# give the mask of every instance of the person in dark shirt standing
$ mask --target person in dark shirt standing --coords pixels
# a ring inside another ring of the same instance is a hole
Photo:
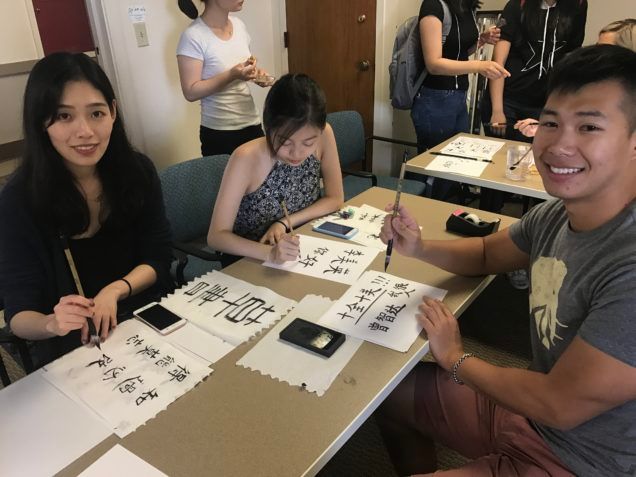
[[[170,232],[165,213],[159,180],[152,162],[132,148],[126,136],[111,84],[97,63],[84,54],[54,53],[38,61],[30,74],[25,91],[23,118],[25,150],[22,163],[0,195],[0,294],[5,304],[5,317],[15,335],[34,341],[35,365],[43,365],[88,341],[88,320],[92,320],[102,342],[119,321],[131,316],[132,310],[157,298],[170,287],[169,268],[171,257]],[[67,241],[85,296],[80,296],[63,251]]]
[[[410,114],[417,134],[418,153],[435,146],[459,132],[469,132],[469,121],[466,103],[469,73],[478,73],[492,80],[509,76],[507,70],[500,64],[493,61],[469,60],[469,56],[476,48],[484,43],[497,43],[499,36],[499,30],[493,27],[480,37],[475,17],[475,10],[481,2],[472,0],[422,0],[419,16],[419,28],[423,54],[428,74],[414,100]],[[432,197],[442,199],[448,198],[451,181],[437,180],[433,184]],[[447,38],[443,41],[443,26],[446,9],[450,15],[452,24]]]
[[[499,78],[489,81],[489,94],[484,96],[482,107],[482,122],[500,125],[485,127],[486,135],[502,136],[512,140],[527,141],[527,139],[513,127],[516,121],[526,118],[538,119],[546,98],[548,77],[553,67],[568,53],[581,46],[584,38],[587,13],[587,0],[510,0],[503,9],[502,17],[507,23],[501,28],[501,39],[494,48],[493,60],[504,66],[512,74],[508,79]]]

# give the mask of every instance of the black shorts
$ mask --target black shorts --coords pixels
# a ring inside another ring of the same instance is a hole
[[[208,156],[222,154],[230,154],[239,146],[254,139],[264,136],[261,125],[254,125],[238,130],[217,130],[208,128],[204,126],[200,126],[200,132],[201,150],[202,156]]]

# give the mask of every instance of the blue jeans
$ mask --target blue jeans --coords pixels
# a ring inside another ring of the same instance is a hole
[[[411,116],[416,132],[419,153],[436,146],[459,132],[469,132],[469,120],[466,103],[467,92],[463,90],[440,90],[421,87],[414,100],[411,112]],[[455,182],[442,179],[435,179],[430,197],[437,199],[447,199]]]

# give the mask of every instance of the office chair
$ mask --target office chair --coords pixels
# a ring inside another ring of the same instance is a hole
[[[27,342],[15,336],[10,330],[8,325],[6,325],[2,328],[0,328],[0,346],[5,345],[7,350],[17,350],[21,360],[23,368],[27,374],[34,370],[34,366],[28,347]],[[0,356],[0,379],[5,387],[12,383],[11,382],[4,362],[1,353]],[[0,297],[0,311],[4,311],[4,302],[2,297]],[[0,193],[4,187],[4,182],[0,182]]]
[[[5,349],[12,354],[11,351],[17,351],[24,371],[28,374],[34,370],[34,365],[30,353],[27,342],[24,340],[15,336],[10,330],[8,324],[6,326],[0,329],[0,345],[5,345]],[[11,382],[1,353],[0,356],[0,379],[5,387],[12,383]],[[0,297],[0,311],[4,310],[4,304],[2,299]]]
[[[327,114],[327,121],[331,126],[334,132],[342,171],[344,175],[343,182],[345,201],[373,186],[377,186],[393,190],[397,188],[398,178],[389,176],[377,176],[371,172],[350,170],[353,164],[359,163],[365,159],[367,138],[365,136],[363,123],[361,115],[356,111],[340,111]],[[426,184],[416,180],[404,179],[401,191],[416,195],[424,195]],[[373,139],[410,145],[409,143],[377,137],[370,137]]]
[[[177,261],[174,272],[177,284],[181,285],[209,271],[221,269],[220,254],[207,246],[206,239],[212,213],[225,168],[229,159],[229,155],[217,155],[194,159],[170,166],[158,174],[161,181],[167,217],[171,225],[173,236],[173,246]]]

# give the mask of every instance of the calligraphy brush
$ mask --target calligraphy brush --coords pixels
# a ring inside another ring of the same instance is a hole
[[[530,146],[527,151],[514,163],[509,167],[510,170],[514,170],[525,158],[531,151],[532,149]]]
[[[484,162],[493,163],[493,161],[489,159],[482,159],[471,157],[453,154],[450,154],[439,151],[432,151],[434,152],[429,152],[429,154],[434,155],[441,155],[456,158],[471,160],[480,162]]]
[[[69,246],[66,236],[62,235],[60,237],[64,249],[64,253],[69,267],[74,280],[77,291],[80,296],[85,296],[74,261]],[[97,333],[95,325],[91,317],[86,317],[90,336],[90,343],[93,343],[97,348],[101,350],[100,339]]]
[[[502,122],[487,122],[482,124],[483,126],[487,126],[491,127],[496,126],[512,126],[517,123],[510,124],[512,123]],[[535,126],[539,125],[539,122],[532,122],[527,124],[529,126]]]
[[[285,200],[281,200],[281,207],[283,210],[284,215],[287,222],[288,223],[291,235],[293,236],[295,235],[294,231],[293,226],[289,218],[288,209],[287,211]]]
[[[392,218],[396,217],[398,213],[399,203],[401,195],[401,191],[405,172],[405,168],[408,156],[408,151],[405,150],[403,157],[399,178],[396,190],[396,196],[395,200],[392,214]],[[388,268],[391,259],[393,244],[393,239],[390,239],[387,244],[386,256],[385,257],[384,271],[386,272]]]

